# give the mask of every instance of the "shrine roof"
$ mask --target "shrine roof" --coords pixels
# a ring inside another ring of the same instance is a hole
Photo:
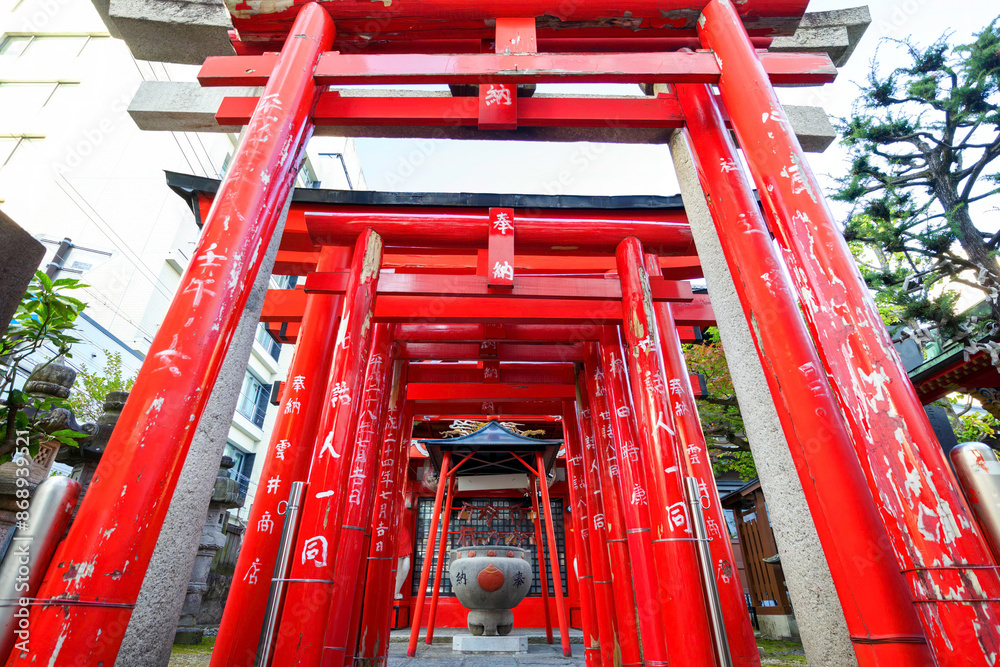
[[[443,452],[453,452],[453,462],[462,460],[465,455],[472,454],[469,465],[459,468],[458,475],[462,476],[476,474],[500,474],[514,472],[522,472],[525,467],[522,459],[532,463],[536,452],[541,453],[547,471],[553,466],[563,440],[531,438],[514,432],[495,421],[489,421],[481,428],[469,434],[452,438],[424,439],[418,441],[427,447],[430,458],[436,469],[440,470]],[[512,452],[521,455],[521,460],[514,456]]]
[[[292,204],[324,204],[348,206],[407,206],[485,208],[602,210],[684,210],[681,196],[628,195],[608,196],[520,194],[478,193],[385,192],[381,191],[295,188],[292,197]],[[200,225],[197,201],[197,195],[215,196],[221,180],[165,171],[168,186],[191,206]]]

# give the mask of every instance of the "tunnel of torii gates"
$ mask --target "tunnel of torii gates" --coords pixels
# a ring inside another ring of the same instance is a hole
[[[532,500],[549,508],[551,492],[569,497],[573,582],[563,582],[555,553],[546,556],[556,584],[551,604],[566,655],[570,653],[565,585],[579,604],[588,664],[671,665],[759,664],[724,525],[680,345],[687,326],[711,321],[710,306],[685,287],[697,260],[683,209],[506,205],[297,205],[285,222],[292,184],[315,124],[458,124],[487,128],[611,126],[680,128],[687,140],[829,565],[860,665],[986,665],[1000,653],[998,570],[944,457],[771,85],[831,82],[837,72],[825,54],[767,53],[767,39],[800,20],[808,0],[639,1],[613,11],[592,0],[557,6],[552,0],[385,2],[345,1],[278,4],[258,16],[255,3],[236,5],[235,56],[209,58],[200,71],[201,84],[264,86],[259,98],[226,99],[219,122],[247,128],[205,217],[201,239],[140,373],[117,428],[76,518],[32,604],[31,654],[13,653],[7,664],[113,664],[191,440],[271,240],[281,233],[276,272],[305,275],[304,289],[269,294],[268,310],[298,341],[261,477],[275,483],[256,495],[212,665],[253,665],[293,480],[306,482],[272,645],[274,665],[385,664],[396,544],[405,528],[404,495],[414,493],[409,443],[413,419],[491,419],[561,425],[566,484],[532,484]],[[660,86],[652,99],[519,98],[517,86],[553,82],[640,83]],[[479,84],[478,98],[340,98],[325,86],[361,84]],[[413,607],[409,654],[415,654],[421,624],[433,632],[436,596],[424,604],[431,571],[424,566]],[[441,459],[432,523],[436,518],[463,460]],[[690,500],[703,507],[712,563],[702,568]],[[714,579],[725,623],[712,625],[708,607]],[[759,205],[727,127],[743,149]],[[528,459],[522,467],[545,479],[544,464]],[[529,597],[524,615],[538,619],[540,603]],[[554,544],[550,511],[544,512],[548,543]]]

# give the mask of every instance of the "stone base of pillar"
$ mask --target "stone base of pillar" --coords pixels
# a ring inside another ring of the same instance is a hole
[[[793,615],[780,615],[758,614],[758,624],[761,635],[765,638],[777,640],[796,641],[801,641],[797,621]]]

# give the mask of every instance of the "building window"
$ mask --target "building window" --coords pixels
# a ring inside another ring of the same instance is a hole
[[[73,82],[16,81],[1,81],[0,86],[0,108],[16,113],[17,118],[31,118],[51,101],[58,95],[62,96],[64,91],[72,89],[80,84]]]
[[[249,488],[251,473],[255,455],[247,453],[237,448],[231,443],[227,443],[223,454],[233,459],[236,464],[228,470],[228,477],[239,482],[241,493],[245,496]]]
[[[259,324],[257,330],[256,337],[257,341],[261,344],[272,358],[276,361],[279,359],[281,351],[281,345],[275,341],[268,332],[264,324]]]
[[[245,377],[238,404],[237,411],[259,427],[263,427],[269,396],[269,388],[247,370]]]
[[[420,574],[422,570],[435,498],[425,497],[418,500],[415,534],[412,595],[418,595]],[[509,532],[514,526],[510,520],[510,514],[503,510],[510,507],[531,507],[530,500],[522,498],[484,498],[464,499],[460,501],[478,508],[491,505],[500,510],[499,516],[493,519],[492,527],[502,534]],[[552,498],[553,524],[564,594],[568,595],[566,588],[566,559],[563,502],[561,498]],[[467,520],[458,518],[462,507],[455,507],[452,512],[449,530],[448,559],[443,566],[446,571],[450,561],[450,550],[458,545],[458,527],[471,525],[477,533],[487,533],[486,518],[477,518],[476,512]],[[542,591],[537,560],[537,548],[529,543],[521,546],[527,550],[532,564],[533,578],[529,595],[540,596]],[[550,595],[554,596],[548,557],[548,541],[543,522],[542,537],[545,546],[546,570],[549,577],[548,587]],[[453,595],[450,580],[447,576],[442,576],[441,595]],[[524,532],[534,535],[534,527],[526,524],[515,526]],[[438,548],[433,555],[431,567],[436,568]],[[432,595],[433,577],[428,582],[427,594]],[[444,523],[439,521],[438,540]],[[540,511],[544,514],[545,508],[540,505]],[[539,516],[539,521],[544,521],[544,516]]]
[[[25,56],[41,61],[56,62],[68,62],[77,58],[93,40],[107,39],[107,35],[94,35],[84,34],[66,35],[34,34],[9,34],[0,39],[0,55],[12,59],[16,59]]]
[[[7,136],[0,136],[0,168],[14,161],[19,153],[23,152],[33,141],[43,139],[39,136],[18,135],[14,136],[9,135]]]

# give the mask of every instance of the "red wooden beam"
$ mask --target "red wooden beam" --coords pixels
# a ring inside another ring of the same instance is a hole
[[[681,128],[685,120],[674,95],[661,94],[655,97],[613,98],[523,97],[517,100],[516,127],[607,127],[610,122],[617,127],[646,128]],[[463,126],[476,127],[478,123],[478,98],[444,96],[390,97],[346,96],[337,91],[329,91],[322,96],[314,112],[313,120],[319,126]],[[224,126],[244,126],[256,107],[259,97],[225,97],[216,114],[218,124]]]
[[[622,319],[621,301],[608,300],[579,300],[532,298],[451,296],[439,299],[429,299],[419,296],[384,295],[379,297],[375,310],[375,321],[394,322],[442,322],[473,323],[477,322],[494,323],[516,322],[539,323],[612,323]]]
[[[576,255],[589,252],[613,253],[615,245],[629,234],[638,238],[657,255],[692,255],[696,253],[684,210],[631,210],[627,211],[556,209],[537,211],[518,209],[517,214],[517,252],[555,252]],[[338,206],[335,210],[306,213],[306,230],[309,236],[308,246],[288,249],[312,250],[315,245],[350,245],[368,227],[379,233],[388,247],[437,248],[487,248],[489,221],[488,209],[472,208],[409,206],[378,207],[366,206]],[[282,245],[293,243],[292,236],[301,233],[297,220],[289,219]]]
[[[497,360],[502,361],[541,362],[574,362],[582,360],[582,343],[537,345],[516,343],[497,343]],[[421,360],[469,361],[481,361],[480,345],[476,343],[399,343],[397,351],[399,358],[416,361]]]
[[[714,53],[698,52],[517,54],[511,55],[487,53],[461,54],[358,54],[328,53],[323,55],[315,71],[315,81],[322,85],[377,85],[519,83],[694,83],[717,84],[721,73]],[[760,60],[773,85],[805,84],[818,85],[835,81],[837,69],[826,53],[760,53]],[[225,56],[208,58],[199,72],[198,79],[202,86],[264,86],[270,76],[276,56]]]
[[[616,271],[613,258],[600,256],[535,255],[517,253],[513,262],[515,270],[521,275],[537,273],[558,273],[565,274],[582,273],[599,274]],[[477,266],[478,258],[476,254],[459,255],[455,254],[406,254],[399,251],[388,250],[384,255],[382,268],[405,269],[409,272],[467,273],[474,274]],[[307,250],[280,249],[277,256],[274,271],[275,275],[292,275],[305,276],[315,270],[319,250],[317,246],[310,246]],[[664,279],[669,280],[687,280],[703,278],[700,260],[696,255],[679,256],[660,256],[659,260]],[[302,238],[287,245],[301,245]],[[290,217],[296,213],[294,204]],[[303,227],[300,234],[306,234]]]
[[[575,381],[575,370],[572,363],[534,363],[502,362],[499,368],[499,382],[509,384],[568,384]],[[484,378],[483,369],[479,363],[433,363],[429,364],[411,363],[409,367],[410,382],[429,383],[475,384],[482,383]]]
[[[380,278],[378,292],[380,296],[393,294],[400,295],[442,297],[457,295],[488,297],[492,295],[519,298],[562,298],[604,300],[621,298],[620,281],[613,275],[595,278],[584,277],[528,276],[515,277],[512,288],[490,288],[487,276],[390,273],[384,273]],[[305,283],[305,293],[343,294],[347,283],[348,271],[308,274]],[[694,297],[688,282],[670,281],[650,277],[653,301],[693,301]]]
[[[504,334],[496,337],[509,341],[530,342],[550,342],[598,340],[599,327],[587,325],[528,325],[512,324],[503,326]],[[397,326],[397,340],[432,342],[436,341],[473,342],[477,344],[489,337],[484,333],[486,324],[427,324],[401,324]],[[284,344],[296,344],[300,325],[296,320],[283,320],[272,315],[272,320],[262,320],[268,330],[274,338]],[[677,331],[682,343],[696,343],[702,340],[699,326],[678,326]]]
[[[524,401],[528,400],[559,401],[575,398],[575,384],[514,384],[502,383],[480,384],[457,384],[449,382],[410,382],[408,389],[408,399],[416,401],[426,400],[441,401],[466,401],[475,400],[504,401]]]

